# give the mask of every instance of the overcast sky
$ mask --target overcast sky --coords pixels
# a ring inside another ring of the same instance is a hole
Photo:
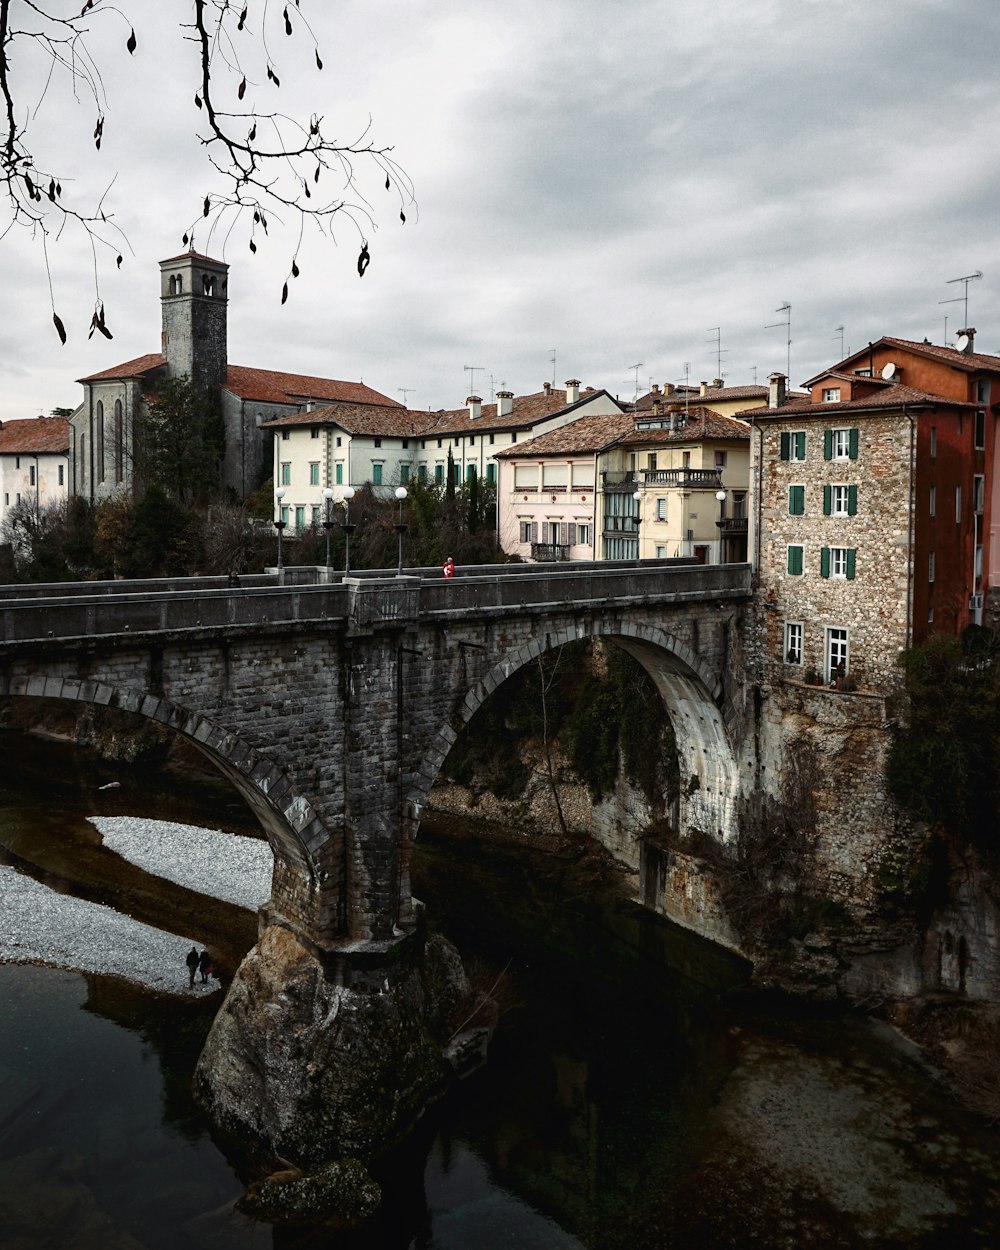
[[[373,258],[364,279],[357,277],[358,229],[345,219],[337,228],[337,243],[307,235],[287,305],[279,305],[297,230],[278,231],[251,256],[245,229],[209,238],[199,225],[195,246],[230,263],[229,361],[364,382],[416,408],[458,407],[474,389],[488,402],[502,383],[519,394],[573,377],[630,399],[636,386],[716,377],[720,339],[722,373],[731,386],[760,381],[786,365],[785,303],[791,306],[791,379],[796,385],[836,359],[848,351],[884,334],[944,341],[964,325],[963,285],[948,280],[982,271],[967,292],[979,349],[1000,353],[1000,157],[1000,3],[989,0],[509,0],[301,0],[322,49],[323,73],[300,37],[271,39],[282,92],[253,75],[246,102],[325,116],[327,131],[353,137],[372,119],[372,139],[390,144],[416,190],[404,225],[380,175],[357,168],[377,215],[378,229],[363,225]],[[95,25],[92,49],[102,68],[109,103],[102,151],[94,154],[92,110],[53,90],[36,114],[36,157],[82,195],[113,183],[106,202],[127,238],[121,270],[107,264],[100,287],[114,341],[86,337],[94,300],[92,260],[82,238],[69,229],[49,247],[55,304],[70,336],[64,348],[54,334],[41,249],[20,229],[0,241],[6,313],[0,323],[0,420],[79,403],[78,377],[160,348],[158,261],[184,250],[180,239],[214,184],[196,133],[198,64],[165,13],[187,7],[121,0],[139,39],[134,58],[123,49],[128,30],[110,15]],[[24,108],[37,105],[41,67],[13,48]]]

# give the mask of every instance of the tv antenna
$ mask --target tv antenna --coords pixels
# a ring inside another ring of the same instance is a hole
[[[555,348],[550,351],[550,359],[552,366],[552,385],[555,386],[556,376],[556,365],[557,353]]]
[[[845,352],[844,351],[844,331],[845,327],[841,324],[835,328],[835,336],[839,336],[840,344],[840,359],[843,360]]]
[[[982,279],[983,276],[982,271],[977,271],[972,274],[949,280],[947,280],[948,284],[958,283],[960,282],[964,284],[963,296],[955,297],[951,299],[939,301],[939,304],[943,304],[955,302],[963,302],[964,306],[963,316],[964,318],[964,325],[968,327],[968,291],[969,283],[973,281]],[[947,330],[945,329],[946,342],[947,340]]]
[[[775,328],[783,326],[786,327],[786,376],[790,382],[790,362],[791,334],[791,307],[790,303],[786,301],[774,311],[785,314],[785,320],[777,323],[771,323],[763,328]]]
[[[717,327],[708,328],[707,333],[714,334],[717,364],[716,375],[720,380],[724,377],[722,369],[722,355],[727,354],[729,349],[721,349],[721,327]]]
[[[403,397],[403,403],[404,407],[407,407],[407,395],[412,392],[415,393],[415,388],[397,388],[399,393],[401,393]]]
[[[463,369],[471,374],[470,380],[472,393],[475,394],[475,380],[474,376],[476,371],[485,372],[485,367],[477,366],[464,366]]]
[[[644,367],[643,361],[629,367],[635,374],[633,405],[633,412],[637,411],[638,391],[638,380],[639,370]]]

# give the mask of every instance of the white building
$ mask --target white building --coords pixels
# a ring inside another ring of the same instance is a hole
[[[52,504],[61,502],[68,497],[68,456],[70,440],[69,422],[64,417],[39,417],[34,419],[14,420],[0,424],[0,524],[7,522],[11,509],[26,502],[39,511]]]

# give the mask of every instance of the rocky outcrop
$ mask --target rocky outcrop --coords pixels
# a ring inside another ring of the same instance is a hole
[[[445,1053],[456,1020],[461,1020],[469,986],[456,951],[443,938],[433,937],[407,962],[353,988],[329,977],[322,961],[283,927],[271,924],[242,963],[211,1030],[195,1074],[195,1093],[221,1134],[253,1157],[291,1160],[293,1167],[316,1176],[316,1168],[329,1162],[369,1161],[402,1137],[455,1076]],[[352,1164],[337,1174],[345,1211],[368,1206],[367,1171]],[[290,1190],[267,1198],[290,1203]]]
[[[236,1203],[238,1209],[260,1221],[284,1225],[319,1224],[338,1229],[352,1228],[362,1223],[376,1211],[382,1198],[380,1188],[359,1160],[343,1160],[326,1164],[307,1174],[288,1169],[251,1184],[246,1195]]]

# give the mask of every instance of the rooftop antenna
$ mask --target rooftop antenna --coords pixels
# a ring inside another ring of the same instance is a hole
[[[963,296],[941,301],[937,301],[941,304],[956,302],[963,302],[964,306],[964,325],[968,327],[968,287],[970,282],[982,279],[983,276],[982,271],[977,271],[971,274],[946,281],[950,284],[960,282],[964,284],[964,292]],[[947,331],[945,333],[947,337]]]
[[[486,368],[479,366],[463,366],[465,371],[470,372],[471,376],[470,380],[471,386],[471,393],[475,395],[475,381],[474,376],[476,371],[484,372]]]
[[[721,327],[710,327],[707,332],[715,335],[716,354],[717,362],[716,377],[723,379],[722,363],[721,358],[723,354],[728,354],[728,349],[721,349]]]
[[[492,374],[489,375],[490,381],[490,403],[492,404],[495,399],[495,376]]]
[[[684,380],[685,390],[684,394],[685,412],[685,422],[687,421],[690,386],[689,380],[690,376],[690,362],[684,362]]]
[[[944,333],[943,342],[946,346],[948,342],[947,328],[948,320],[948,316],[946,313],[944,316]]]
[[[845,327],[841,324],[835,328],[835,336],[839,335],[840,345],[840,359],[844,360],[844,331]]]
[[[786,343],[786,377],[790,380],[790,360],[791,336],[791,307],[790,303],[786,301],[774,311],[785,314],[785,320],[781,322],[768,324],[763,328],[776,328],[785,325],[787,334]]]
[[[638,391],[638,378],[639,370],[644,367],[643,361],[629,367],[631,371],[634,371],[635,375],[633,406],[633,412],[637,411]]]
[[[758,367],[755,363],[752,367],[753,377],[753,385],[756,386],[757,384],[757,379]]]
[[[550,359],[552,366],[552,386],[555,387],[556,375],[556,360],[557,356],[556,349],[552,349],[550,352]]]
[[[407,395],[412,392],[415,393],[415,388],[397,388],[403,397],[403,403],[404,407],[407,407]]]

